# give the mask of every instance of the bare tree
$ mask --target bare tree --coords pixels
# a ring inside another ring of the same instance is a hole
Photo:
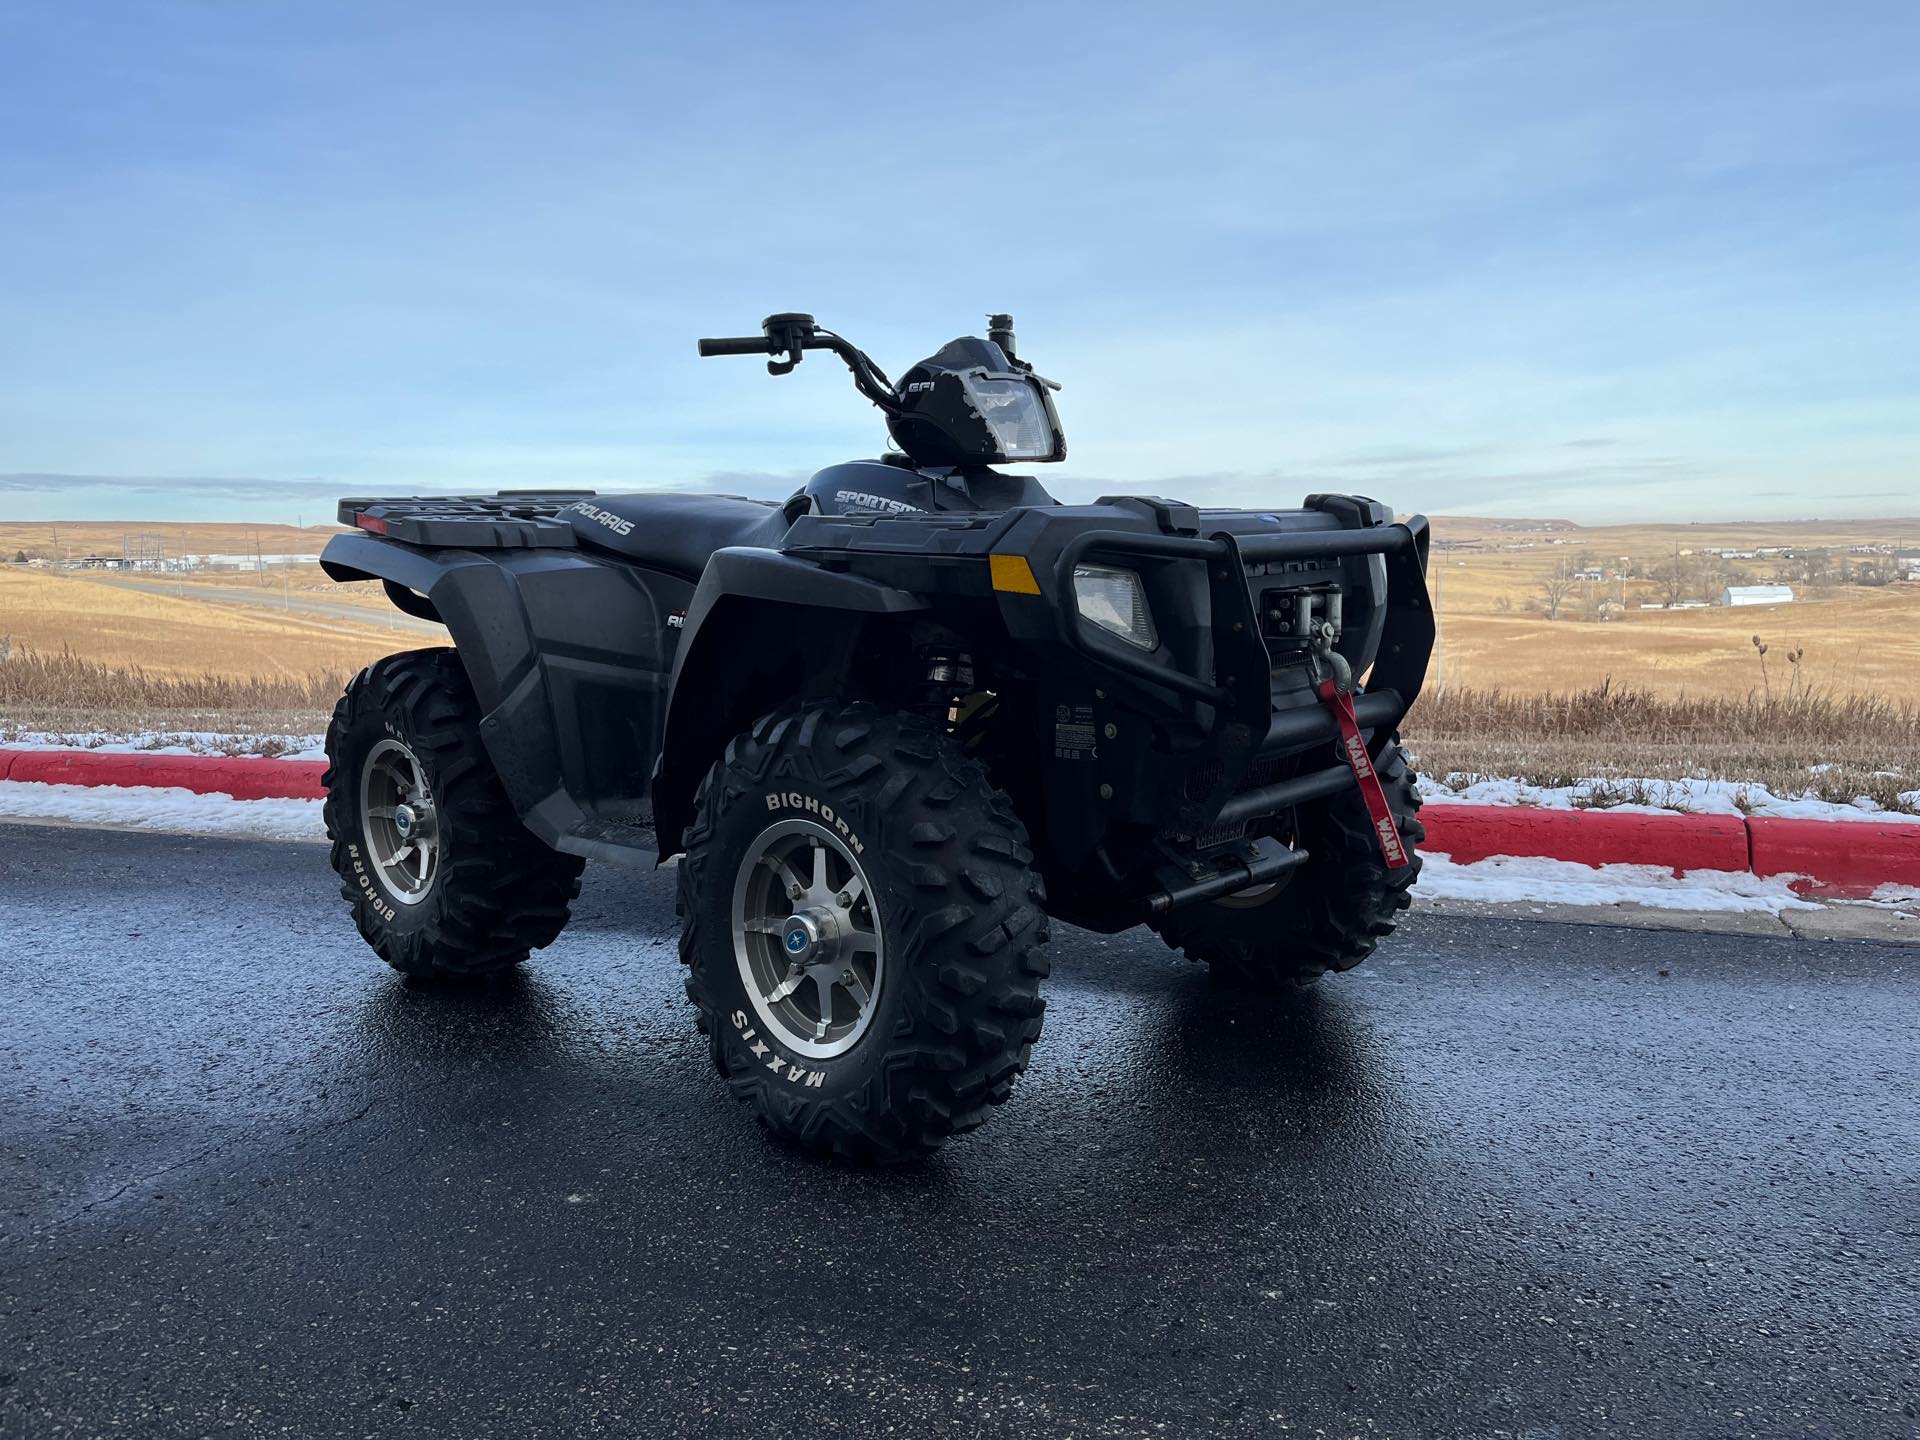
[[[1576,566],[1568,559],[1562,556],[1539,584],[1547,620],[1552,621],[1557,619],[1563,603],[1576,587]]]
[[[1647,572],[1648,578],[1653,581],[1666,606],[1670,609],[1685,600],[1691,579],[1688,567],[1677,546],[1672,556],[1654,564]]]
[[[1794,568],[1802,582],[1811,585],[1822,583],[1828,578],[1832,567],[1832,558],[1827,550],[1822,548],[1796,552],[1793,558]]]

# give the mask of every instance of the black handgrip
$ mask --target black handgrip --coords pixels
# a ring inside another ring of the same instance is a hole
[[[698,354],[703,357],[731,355],[765,355],[774,353],[769,336],[762,335],[754,337],[701,338],[698,342]]]

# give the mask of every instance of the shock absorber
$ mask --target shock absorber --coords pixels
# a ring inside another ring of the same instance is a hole
[[[958,699],[975,688],[975,672],[970,653],[943,647],[926,647],[919,652],[924,678],[924,700],[929,709],[951,722]]]

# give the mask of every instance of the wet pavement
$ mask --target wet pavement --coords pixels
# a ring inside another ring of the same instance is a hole
[[[669,876],[592,868],[576,924],[518,978],[474,992],[403,984],[359,945],[318,847],[0,825],[0,1435],[1025,1435],[1912,1436],[1920,1432],[1920,949],[1861,943],[1424,916],[1363,968],[1279,1008],[1220,992],[1149,938],[1059,934],[1046,1036],[1012,1102],[987,1128],[908,1172],[846,1172],[770,1149],[712,1076],[679,987]]]

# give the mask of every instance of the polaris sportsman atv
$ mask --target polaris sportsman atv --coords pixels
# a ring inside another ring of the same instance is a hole
[[[1006,1100],[1041,1031],[1049,915],[1106,933],[1142,924],[1234,981],[1281,988],[1355,965],[1391,932],[1418,871],[1418,798],[1395,728],[1421,687],[1434,632],[1424,581],[1428,526],[1360,496],[1310,495],[1298,510],[1211,510],[1144,496],[1062,506],[1032,478],[992,467],[1065,457],[1051,383],[1018,356],[1009,316],[991,316],[988,337],[956,339],[892,383],[867,355],[802,314],[778,314],[754,337],[700,340],[700,355],[763,355],[776,376],[829,349],[885,417],[898,452],[829,467],[782,503],[706,494],[509,491],[492,496],[346,499],[321,563],[334,581],[379,581],[401,611],[445,624],[454,646],[388,656],[352,680],[329,727],[326,817],[334,864],[365,940],[407,975],[475,975],[510,968],[561,933],[586,859],[658,862],[676,856],[686,984],[718,1071],[769,1130],[807,1150],[889,1162],[929,1152]]]

